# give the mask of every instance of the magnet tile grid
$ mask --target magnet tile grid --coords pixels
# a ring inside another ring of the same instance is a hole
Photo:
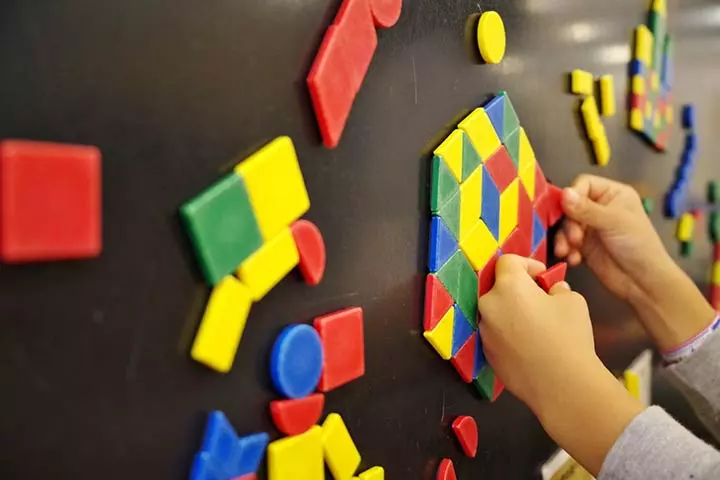
[[[647,24],[639,25],[635,30],[633,56],[629,68],[630,81],[629,88],[629,126],[658,150],[663,151],[667,148],[674,115],[672,102],[674,51],[672,38],[668,33],[667,9],[665,0],[654,0],[648,14]]]
[[[444,360],[450,360],[465,381],[474,383],[483,396],[492,400],[503,390],[484,357],[478,327],[477,298],[492,288],[495,262],[502,253],[513,253],[546,261],[546,246],[548,186],[525,131],[521,126],[511,101],[506,92],[501,92],[484,106],[475,110],[459,124],[435,151],[432,161],[430,207],[431,219],[424,327],[425,337]]]

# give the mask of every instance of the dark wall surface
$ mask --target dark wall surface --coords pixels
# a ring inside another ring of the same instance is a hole
[[[390,479],[430,479],[441,456],[454,458],[460,478],[530,478],[555,448],[529,411],[508,393],[495,404],[483,403],[432,350],[420,333],[427,230],[428,154],[453,120],[499,90],[508,90],[547,176],[562,186],[580,172],[596,172],[632,183],[659,202],[680,156],[682,133],[675,127],[669,154],[657,155],[627,130],[622,112],[631,29],[645,19],[645,0],[407,0],[397,27],[379,32],[379,46],[338,149],[322,148],[304,81],[324,32],[337,11],[339,0],[62,0],[3,0],[0,13],[0,136],[98,145],[104,153],[104,252],[99,260],[0,268],[0,478],[177,479],[186,477],[209,409],[224,410],[240,434],[263,430],[278,438],[267,415],[268,402],[276,397],[268,386],[267,355],[282,326],[356,304],[365,308],[367,375],[327,395],[326,412],[342,413],[362,453],[364,466],[384,465]],[[329,263],[323,285],[310,289],[294,272],[253,309],[232,372],[222,377],[189,360],[188,349],[207,295],[176,214],[179,205],[209,185],[239,159],[281,133],[295,141],[312,203],[308,216],[324,231]],[[717,149],[720,9],[713,0],[670,0],[671,29],[676,38],[676,103],[696,102],[702,154],[691,188],[697,197],[716,170],[712,153]],[[591,165],[572,113],[577,100],[563,92],[563,73],[576,67],[615,75],[620,115],[605,122],[615,154],[605,171]],[[590,302],[600,355],[613,370],[621,371],[647,343],[629,309],[611,299],[584,269],[571,272],[568,279]],[[480,9],[498,9],[508,29],[508,55],[500,66],[474,65],[463,38],[466,19]],[[474,415],[480,427],[480,448],[476,460],[464,458],[448,433],[449,424],[457,414]],[[682,264],[702,283],[710,266],[710,252],[702,229],[693,258]],[[675,249],[673,223],[652,215],[669,248]],[[665,388],[660,399],[688,413],[672,391]]]

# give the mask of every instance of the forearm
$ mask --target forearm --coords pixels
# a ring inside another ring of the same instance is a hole
[[[646,330],[661,351],[667,351],[675,348],[695,336],[714,320],[716,314],[692,280],[669,258],[657,260],[655,269],[644,277],[636,288],[630,293],[629,300]]]
[[[596,361],[574,363],[563,370],[563,377],[555,379],[554,388],[549,389],[545,397],[538,399],[533,409],[547,432],[557,443],[585,467],[592,475],[597,475],[607,454],[630,422],[643,411],[643,406],[633,398],[597,358]]]

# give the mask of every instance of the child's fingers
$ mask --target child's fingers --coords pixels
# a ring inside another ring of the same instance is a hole
[[[581,247],[584,240],[584,227],[577,222],[566,218],[564,225],[564,230],[569,243],[573,247],[577,249]]]
[[[582,262],[582,255],[579,251],[575,250],[573,250],[568,254],[567,259],[568,264],[574,267],[580,265]]]
[[[562,231],[558,231],[555,237],[555,255],[560,258],[565,258],[570,251],[570,246],[564,231],[560,230]]]

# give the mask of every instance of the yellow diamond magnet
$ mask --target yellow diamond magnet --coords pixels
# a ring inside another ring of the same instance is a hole
[[[481,15],[478,25],[477,34],[477,39],[480,52],[484,61],[489,64],[499,64],[504,57],[506,50],[506,33],[504,24],[500,15],[494,11],[487,11]]]
[[[245,325],[252,303],[252,294],[249,288],[240,281],[231,276],[226,276],[215,286],[210,297],[191,351],[192,358],[221,373],[227,373],[231,368]]]
[[[336,413],[331,413],[327,417],[322,426],[322,444],[326,462],[332,474],[334,479],[351,479],[356,471],[361,462],[361,456],[341,416]]]
[[[238,277],[250,290],[254,301],[259,301],[283,279],[299,262],[299,253],[290,229],[286,228],[272,240],[265,243],[239,266],[236,273]]]
[[[324,431],[318,426],[313,426],[306,432],[297,436],[286,437],[271,443],[267,449],[268,480],[321,480],[325,479],[324,472],[323,449],[322,436]]]
[[[451,133],[434,152],[434,154],[442,158],[445,162],[458,183],[462,182],[462,168],[463,146],[463,132],[457,129]]]
[[[264,241],[271,240],[307,211],[310,206],[309,198],[292,140],[288,137],[278,137],[235,167],[235,171],[243,180]]]

